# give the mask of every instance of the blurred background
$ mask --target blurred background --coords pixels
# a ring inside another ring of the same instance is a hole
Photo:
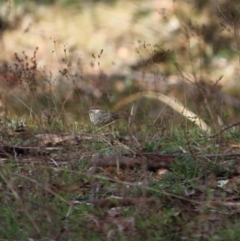
[[[86,118],[85,112],[91,106],[98,106],[126,112],[134,101],[138,105],[137,116],[140,120],[143,116],[154,119],[161,115],[157,122],[161,123],[170,118],[178,120],[181,115],[173,112],[165,103],[143,96],[139,99],[128,99],[136,93],[147,91],[159,92],[182,102],[182,104],[205,120],[209,125],[222,126],[238,120],[240,107],[240,99],[239,95],[240,85],[239,77],[240,49],[239,27],[240,23],[240,3],[236,0],[205,1],[193,0],[160,0],[101,0],[64,0],[54,1],[0,0],[0,73],[2,108],[2,112],[5,118],[9,115],[20,116],[24,115],[36,117],[44,115],[55,117],[59,114],[67,119],[84,123]]]

